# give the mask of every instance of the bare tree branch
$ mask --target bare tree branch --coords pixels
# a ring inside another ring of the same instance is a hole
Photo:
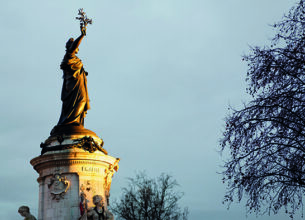
[[[253,47],[250,54],[243,56],[249,67],[246,80],[248,84],[247,92],[254,98],[240,110],[230,108],[231,112],[226,119],[226,128],[220,143],[222,152],[229,152],[229,158],[224,162],[223,180],[227,185],[227,191],[223,202],[229,204],[236,200],[241,201],[243,197],[247,197],[246,205],[248,212],[254,212],[263,214],[272,212],[277,213],[282,207],[292,219],[297,209],[303,208],[303,197],[305,190],[305,5],[304,0],[300,0],[283,18],[284,19],[273,26],[277,32],[268,47]]]

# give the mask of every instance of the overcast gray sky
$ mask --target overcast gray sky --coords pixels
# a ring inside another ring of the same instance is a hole
[[[269,25],[279,20],[295,1],[279,0],[98,0],[84,1],[0,0],[1,12],[1,82],[0,92],[2,101],[0,134],[1,158],[0,219],[22,219],[16,211],[20,205],[29,205],[36,216],[38,205],[38,191],[37,174],[28,162],[40,154],[40,145],[48,136],[53,126],[57,123],[61,108],[60,94],[62,83],[62,73],[59,66],[65,51],[65,44],[69,37],[76,38],[79,34],[79,22],[75,20],[78,8],[83,8],[93,20],[93,24],[87,28],[87,35],[80,47],[79,55],[88,73],[88,86],[92,109],[88,113],[85,123],[86,128],[92,130],[104,139],[105,143],[104,147],[112,156],[121,158],[120,169],[114,177],[111,192],[112,200],[120,196],[122,186],[126,185],[126,178],[134,175],[136,171],[146,170],[149,176],[157,176],[163,172],[171,174],[180,184],[180,188],[185,194],[180,206],[188,206],[190,211],[190,220],[227,220],[246,219],[244,204],[234,204],[229,211],[221,202],[226,188],[217,172],[221,171],[222,159],[218,153],[218,141],[221,137],[228,104],[237,107],[248,98],[245,92],[246,85],[244,81],[247,68],[246,63],[242,62],[241,56],[249,51],[249,45],[267,45],[273,33]],[[256,217],[251,214],[247,219],[268,220],[283,220],[288,218],[284,215]]]

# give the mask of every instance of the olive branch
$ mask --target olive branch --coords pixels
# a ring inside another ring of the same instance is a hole
[[[75,18],[78,20],[80,20],[80,24],[81,28],[85,27],[89,24],[92,24],[92,19],[88,19],[86,14],[83,10],[83,8],[80,8],[78,11],[78,15],[80,16]]]

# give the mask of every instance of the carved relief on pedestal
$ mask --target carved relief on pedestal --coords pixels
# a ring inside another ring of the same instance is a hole
[[[65,193],[66,193],[70,186],[70,182],[68,181],[66,177],[58,173],[57,174],[56,172],[50,180],[50,181],[48,185],[50,193],[52,197],[52,199],[54,199],[58,201],[62,198],[64,198]]]
[[[81,192],[85,193],[85,191],[90,192],[94,188],[90,180],[88,180],[83,184],[81,184],[80,188]]]
[[[110,164],[108,168],[105,169],[104,185],[105,193],[107,204],[108,206],[109,204],[110,190],[112,179],[113,176],[115,172],[119,169],[119,165],[118,164],[120,160],[121,159],[117,158],[114,164]]]

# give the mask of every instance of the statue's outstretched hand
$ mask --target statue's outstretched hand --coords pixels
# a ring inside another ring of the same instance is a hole
[[[86,35],[86,28],[87,27],[83,26],[82,25],[81,30],[82,35]]]

